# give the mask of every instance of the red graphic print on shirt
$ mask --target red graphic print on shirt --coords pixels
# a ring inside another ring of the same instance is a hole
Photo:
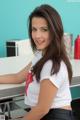
[[[33,80],[33,76],[31,71],[29,71],[26,79],[26,84],[25,88],[26,94],[27,96],[27,90],[29,85]]]

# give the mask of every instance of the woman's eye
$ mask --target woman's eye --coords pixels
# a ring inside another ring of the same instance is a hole
[[[39,31],[46,32],[48,31],[48,28],[40,28]],[[32,32],[35,32],[39,30],[35,28],[32,28]]]
[[[32,31],[36,31],[36,29],[34,28],[32,28]]]
[[[47,28],[43,28],[42,31],[45,32],[49,30]]]

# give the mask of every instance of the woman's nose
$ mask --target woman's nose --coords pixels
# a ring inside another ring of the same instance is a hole
[[[38,31],[37,30],[36,35],[37,38],[41,37],[41,33],[42,32]]]

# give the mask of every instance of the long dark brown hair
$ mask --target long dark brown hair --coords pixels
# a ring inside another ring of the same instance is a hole
[[[72,68],[68,57],[66,51],[65,44],[64,46],[63,34],[64,32],[62,23],[61,18],[58,12],[52,7],[49,5],[46,4],[42,5],[34,9],[32,13],[30,14],[29,19],[29,37],[31,41],[31,45],[33,50],[34,51],[38,50],[36,48],[36,46],[32,38],[32,21],[33,17],[41,17],[45,19],[47,21],[50,33],[50,38],[51,42],[48,47],[47,46],[46,52],[42,58],[33,66],[33,72],[35,75],[38,82],[39,82],[40,78],[40,73],[45,62],[50,59],[54,63],[52,67],[51,74],[55,74],[59,71],[60,67],[60,64],[62,60],[63,60],[67,67],[68,72],[69,80],[71,83],[72,75]]]

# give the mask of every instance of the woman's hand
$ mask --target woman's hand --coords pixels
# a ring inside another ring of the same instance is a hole
[[[32,64],[31,61],[28,65],[19,72],[14,74],[12,74],[0,75],[0,84],[14,84],[23,83],[25,80],[28,72]]]

